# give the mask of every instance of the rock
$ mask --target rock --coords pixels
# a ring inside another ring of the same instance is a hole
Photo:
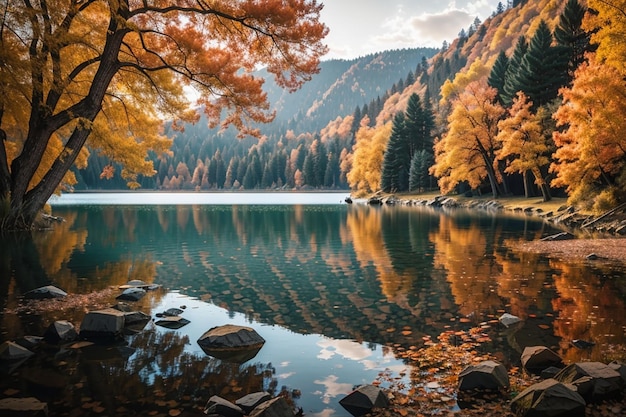
[[[30,357],[35,354],[23,346],[11,341],[4,341],[0,346],[0,360],[5,361],[20,361]]]
[[[136,333],[140,332],[151,319],[150,316],[140,311],[132,311],[128,312],[123,312],[124,316],[124,329],[131,333]]]
[[[149,287],[151,285],[141,280],[132,280],[130,281],[129,281],[125,284],[118,287],[118,288],[123,290],[131,288],[141,288],[145,289]]]
[[[343,408],[347,410],[351,414],[356,417],[370,413],[375,408],[386,408],[389,404],[389,400],[388,398],[381,389],[373,385],[362,385],[339,401]]]
[[[155,322],[155,324],[165,328],[174,329],[178,329],[190,323],[190,321],[186,319],[179,316],[174,316],[172,317],[165,317]]]
[[[582,396],[575,391],[575,387],[563,384],[553,379],[548,379],[529,387],[516,396],[511,403],[511,409],[518,417],[584,417],[586,404]]]
[[[49,285],[29,291],[24,294],[24,298],[29,299],[39,299],[62,298],[68,294],[63,290],[55,286]]]
[[[542,370],[540,374],[540,377],[545,380],[546,379],[554,378],[558,372],[560,372],[562,368],[552,366]]]
[[[481,391],[487,390],[492,391],[497,391],[509,388],[510,384],[507,371],[504,365],[494,361],[488,360],[475,365],[467,366],[459,375],[459,391],[466,391],[470,390]]]
[[[352,204],[353,202],[352,198],[350,196],[346,196],[348,197],[345,197],[344,201],[348,204]]]
[[[39,417],[48,416],[48,408],[47,403],[42,402],[34,397],[28,397],[24,398],[6,398],[0,399],[0,416],[22,417],[20,416]]]
[[[569,343],[573,346],[580,349],[587,349],[591,348],[595,346],[595,342],[582,340],[580,339],[574,339]]]
[[[236,358],[238,352],[253,353],[253,358],[266,341],[254,330],[249,327],[228,324],[211,328],[200,337],[197,342],[207,354],[223,359],[228,359],[234,353]]]
[[[111,308],[124,312],[131,312],[134,310],[132,306],[124,302],[119,302],[112,306],[111,307]]]
[[[210,415],[219,415],[225,417],[242,417],[244,414],[243,410],[238,406],[225,399],[215,395],[210,398],[205,406],[204,413]]]
[[[613,361],[608,364],[610,368],[620,373],[622,380],[624,385],[626,385],[626,364],[623,363],[619,361]]]
[[[268,401],[262,403],[253,410],[249,415],[249,417],[294,417],[295,414],[292,408],[284,397],[280,396],[272,399]]]
[[[587,402],[593,402],[617,395],[621,392],[622,382],[621,376],[619,372],[600,362],[578,362],[570,365],[561,370],[554,378],[559,381],[579,386],[579,392]]]
[[[544,346],[531,346],[525,348],[521,356],[521,362],[523,367],[530,373],[539,374],[545,369],[551,367],[562,367],[563,362],[560,356],[550,349]]]
[[[46,342],[53,344],[57,344],[61,342],[72,342],[77,338],[78,334],[73,324],[66,320],[57,320],[48,327],[44,333],[43,337]]]
[[[235,401],[235,404],[243,410],[245,414],[249,414],[251,411],[262,403],[271,399],[271,396],[268,392],[262,391],[260,392],[252,393],[245,396]]]
[[[121,336],[125,325],[125,313],[112,308],[108,308],[101,310],[89,311],[84,317],[80,327],[80,337],[87,339],[97,339],[104,338],[113,339]]]
[[[163,312],[163,315],[166,316],[178,316],[184,312],[182,309],[175,308],[171,308]]]
[[[26,335],[21,338],[15,340],[15,343],[27,349],[31,350],[41,343],[42,339],[44,338],[40,336]]]
[[[508,328],[509,327],[513,325],[522,321],[519,317],[513,315],[508,313],[504,313],[499,319],[499,322]]]
[[[124,290],[121,294],[116,297],[116,299],[120,300],[133,301],[137,301],[144,297],[146,293],[146,290],[141,288],[135,287],[131,287],[133,288],[128,288]]]

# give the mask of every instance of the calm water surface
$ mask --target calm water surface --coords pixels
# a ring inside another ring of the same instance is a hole
[[[158,398],[171,396],[173,387],[179,388],[181,397],[163,407],[205,402],[214,393],[231,399],[258,390],[301,392],[294,400],[310,416],[348,415],[337,402],[356,385],[372,382],[385,369],[397,375],[408,368],[396,354],[403,349],[422,344],[422,336],[484,324],[508,312],[525,319],[523,325],[510,330],[494,326],[494,341],[489,347],[507,363],[515,365],[524,346],[542,344],[552,347],[568,360],[603,359],[612,348],[625,345],[626,269],[620,264],[563,261],[517,251],[516,244],[556,232],[544,223],[526,218],[456,210],[448,212],[412,207],[377,207],[344,204],[342,193],[280,193],[208,194],[109,193],[103,194],[68,194],[52,200],[53,214],[66,220],[50,232],[35,234],[32,239],[5,237],[2,241],[0,298],[3,303],[1,340],[10,340],[28,334],[41,334],[51,321],[64,318],[78,324],[85,312],[84,306],[55,310],[36,317],[19,311],[19,295],[50,282],[74,294],[94,294],[136,279],[163,285],[163,290],[151,292],[135,306],[152,316],[171,307],[186,306],[183,316],[192,322],[179,330],[168,330],[149,324],[141,334],[128,338],[128,346],[137,350],[112,361],[64,360],[65,366],[51,365],[54,371],[65,376],[73,394],[65,392],[63,406],[89,398],[114,411],[129,392],[140,397],[149,391]],[[208,356],[195,343],[199,336],[209,328],[229,322],[253,327],[268,341],[253,359],[237,365]],[[598,344],[590,351],[578,351],[568,344],[573,339],[593,340]]]

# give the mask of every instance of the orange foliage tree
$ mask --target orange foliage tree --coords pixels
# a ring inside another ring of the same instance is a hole
[[[451,102],[452,110],[448,117],[449,129],[446,135],[435,144],[435,163],[429,172],[439,178],[440,190],[444,193],[452,191],[457,184],[466,181],[473,190],[482,185],[484,180],[488,178],[494,198],[506,192],[501,186],[503,179],[496,156],[501,143],[497,140],[498,128],[498,123],[505,113],[505,109],[496,100],[497,90],[487,85],[486,77],[482,77],[477,81],[470,82],[458,96]]]
[[[551,170],[557,174],[552,185],[566,187],[572,203],[593,201],[597,210],[607,209],[626,198],[626,121],[623,116],[626,112],[626,85],[621,74],[614,67],[598,63],[592,54],[587,62],[577,69],[572,87],[562,89],[563,103],[554,116],[558,126],[563,127],[563,132],[554,132],[554,139],[558,148],[555,153],[555,161],[551,166]]]
[[[151,175],[155,171],[147,156],[148,151],[167,152],[170,142],[161,132],[163,120],[174,120],[174,126],[197,120],[196,106],[203,109],[212,125],[235,126],[242,135],[256,132],[248,126],[253,122],[269,122],[273,117],[261,86],[264,81],[251,73],[261,66],[265,66],[283,88],[296,89],[319,69],[319,58],[328,50],[321,42],[329,29],[318,20],[322,6],[315,0],[239,0],[225,1],[163,0],[17,0],[3,3],[0,19],[0,171],[1,228],[30,229],[49,197],[63,185],[71,185],[74,180],[68,170],[75,164],[84,164],[87,156],[85,144],[124,167],[122,174],[133,188],[138,174]],[[199,97],[193,104],[183,87],[191,87]]]
[[[530,172],[535,177],[535,183],[540,187],[544,201],[548,201],[552,198],[542,170],[546,168],[550,162],[548,155],[550,150],[546,139],[543,133],[540,114],[533,114],[531,110],[533,104],[521,90],[514,99],[508,118],[501,120],[498,124],[499,130],[497,139],[503,143],[497,153],[499,159],[508,161],[505,173],[519,173],[525,176]],[[545,108],[540,108],[538,112],[545,112]],[[526,189],[526,195],[530,196],[530,192]]]
[[[369,118],[365,117],[361,122],[361,126],[356,135],[351,168],[347,175],[347,179],[350,186],[358,195],[374,192],[380,189],[381,174],[384,151],[391,132],[391,122],[373,128],[368,126]]]

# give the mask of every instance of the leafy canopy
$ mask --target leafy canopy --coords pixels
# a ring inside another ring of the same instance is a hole
[[[124,166],[126,178],[134,185],[137,174],[152,174],[153,167],[146,157],[148,151],[165,152],[170,144],[160,131],[164,120],[174,120],[174,127],[197,120],[197,108],[203,109],[212,125],[235,126],[243,134],[256,134],[250,123],[271,121],[273,117],[262,88],[263,80],[251,74],[262,66],[274,76],[281,87],[294,90],[318,71],[319,58],[328,50],[321,42],[329,30],[318,20],[322,5],[313,0],[207,0],[12,0],[4,3],[0,23],[0,182],[0,198],[11,201],[10,224],[22,216],[26,225],[60,184],[71,166],[77,161],[88,139],[91,148]],[[193,104],[185,93],[189,89],[198,97]]]

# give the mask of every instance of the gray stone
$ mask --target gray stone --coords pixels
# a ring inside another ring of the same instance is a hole
[[[5,361],[19,361],[30,357],[35,354],[23,346],[11,341],[4,341],[0,346],[0,360]]]
[[[249,327],[234,325],[228,325],[213,327],[203,334],[197,341],[200,346],[207,349],[215,350],[226,349],[224,350],[246,348],[244,349],[258,348],[264,344],[265,340],[253,329]]]
[[[507,371],[504,365],[494,361],[488,360],[475,365],[467,366],[459,375],[459,385],[458,390],[463,391],[474,390],[481,391],[485,390],[496,391],[509,388],[510,384]]]
[[[576,388],[570,385],[563,384],[553,379],[548,379],[529,387],[516,396],[511,403],[511,410],[519,417],[584,417],[586,404],[582,396],[576,392]]]
[[[87,339],[94,338],[115,338],[121,336],[124,328],[125,320],[125,313],[112,308],[106,308],[108,309],[89,311],[84,317],[80,327],[80,336]]]
[[[66,320],[57,320],[51,324],[45,331],[43,336],[45,341],[49,343],[56,344],[62,342],[69,342],[73,341],[77,338],[78,334],[73,324]]]
[[[600,362],[579,362],[567,366],[556,375],[555,379],[561,382],[573,384],[579,386],[579,393],[589,402],[598,401],[620,394],[622,385],[622,379],[619,372],[605,364]]]
[[[235,404],[241,408],[248,415],[251,411],[262,403],[271,399],[271,396],[268,392],[262,391],[260,392],[252,393],[245,396],[235,401]]]
[[[522,321],[520,318],[514,315],[508,313],[504,313],[499,319],[499,322],[508,328],[509,327],[513,325]]]
[[[204,413],[210,415],[219,415],[225,417],[242,417],[244,414],[243,410],[238,406],[225,399],[218,396],[212,396],[208,401],[205,406]]]
[[[62,298],[68,295],[67,293],[61,289],[52,285],[48,285],[29,291],[24,294],[24,298],[29,299],[39,299]]]
[[[380,388],[373,385],[362,385],[342,399],[339,402],[346,410],[356,417],[369,413],[375,408],[386,408],[389,404],[388,398]]]
[[[294,417],[295,413],[284,397],[276,397],[268,401],[262,403],[252,411],[249,415],[249,417]]]
[[[521,356],[521,362],[523,367],[529,372],[538,374],[545,369],[551,367],[560,367],[563,362],[560,356],[550,349],[544,346],[529,346],[524,349]]]
[[[116,299],[120,300],[133,301],[137,301],[144,297],[146,293],[145,289],[137,287],[132,287],[124,290],[121,294],[116,297]]]
[[[178,329],[190,323],[190,321],[182,317],[178,316],[174,316],[172,317],[165,317],[155,322],[155,324],[164,327],[172,329]]]

